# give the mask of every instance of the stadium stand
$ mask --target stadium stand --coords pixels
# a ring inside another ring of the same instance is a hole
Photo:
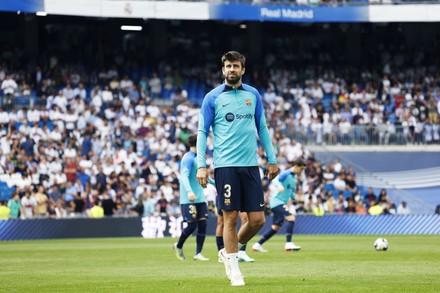
[[[42,31],[38,41],[41,47],[33,51],[14,36],[1,44],[0,79],[2,86],[0,105],[2,182],[0,192],[1,198],[9,198],[15,191],[23,198],[28,191],[34,198],[38,184],[43,186],[50,199],[45,217],[87,216],[84,211],[107,195],[114,201],[116,216],[145,215],[147,206],[153,205],[153,214],[156,200],[164,193],[169,205],[169,213],[176,200],[177,168],[188,134],[196,131],[198,107],[207,91],[221,81],[216,53],[234,44],[249,52],[249,66],[245,81],[259,88],[266,103],[267,115],[283,168],[296,157],[305,157],[309,165],[299,193],[298,206],[304,205],[304,213],[311,213],[318,197],[323,199],[327,213],[357,213],[350,204],[360,201],[367,209],[370,203],[362,198],[372,186],[377,196],[384,187],[389,194],[381,199],[387,213],[395,213],[396,206],[402,199],[400,190],[436,186],[435,175],[439,170],[409,171],[396,173],[366,172],[351,161],[343,160],[337,171],[329,169],[336,159],[314,157],[308,146],[349,145],[438,145],[440,141],[439,127],[440,83],[437,33],[435,24],[419,24],[424,33],[420,40],[412,41],[413,30],[404,24],[358,24],[336,25],[332,24],[290,25],[287,33],[283,33],[275,22],[258,27],[264,41],[255,53],[241,40],[229,41],[231,33],[245,40],[253,36],[238,31],[229,24],[206,23],[206,34],[198,30],[199,23],[148,22],[150,31],[160,28],[169,39],[167,44],[155,34],[158,50],[141,44],[152,41],[149,36],[106,32],[109,26],[118,24],[118,20],[109,20],[103,25],[95,19],[72,19],[66,22],[61,16],[30,20]],[[330,181],[354,167],[356,175],[344,181],[350,188],[337,189]],[[426,212],[426,205],[407,195],[406,199],[415,213]],[[1,23],[25,21],[19,16],[2,13]],[[75,201],[86,200],[85,210],[77,212]],[[344,46],[346,33],[357,37]],[[351,50],[352,46],[362,46],[366,50]],[[333,179],[321,178],[326,171]],[[204,50],[194,50],[200,44]]]

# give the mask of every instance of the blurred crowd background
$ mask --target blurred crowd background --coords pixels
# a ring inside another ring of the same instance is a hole
[[[169,21],[164,23],[150,23],[150,29],[163,28],[156,37],[132,33],[112,33],[114,22],[72,18],[63,19],[55,16],[38,22],[38,40],[35,47],[25,43],[23,36],[8,33],[0,45],[0,195],[3,206],[9,206],[11,218],[31,219],[40,218],[89,217],[93,207],[102,207],[105,216],[180,216],[178,201],[179,162],[185,150],[187,137],[197,130],[199,108],[205,93],[222,82],[220,56],[228,49],[240,50],[249,58],[244,81],[258,89],[265,104],[266,115],[279,161],[283,169],[299,157],[307,161],[307,168],[297,191],[296,212],[318,215],[356,213],[386,214],[409,213],[408,204],[390,202],[386,189],[377,190],[358,184],[353,166],[346,166],[337,161],[320,162],[306,145],[341,145],[439,144],[440,81],[438,24],[287,24],[282,31],[277,24],[264,24],[259,29],[261,46],[254,48],[247,42],[254,34],[247,33],[235,23],[208,22],[202,31],[198,22]],[[19,15],[1,14],[6,27],[23,22]],[[212,211],[216,190],[211,186],[205,192]],[[273,191],[268,183],[264,181],[267,199]],[[262,175],[266,160],[259,149]]]

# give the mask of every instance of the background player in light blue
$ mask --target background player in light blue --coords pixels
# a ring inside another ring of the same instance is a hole
[[[206,167],[206,142],[211,126],[214,134],[214,176],[219,199],[219,207],[223,211],[224,227],[223,235],[225,247],[218,252],[225,266],[226,274],[230,280],[232,286],[241,286],[245,285],[238,263],[238,254],[239,246],[245,245],[264,225],[264,195],[260,176],[257,152],[257,134],[268,158],[267,173],[270,181],[279,173],[277,161],[265,119],[263,103],[260,95],[256,89],[242,82],[246,60],[243,55],[235,51],[229,51],[222,56],[222,72],[225,78],[225,82],[208,93],[204,98],[199,116],[199,122],[197,144],[197,157],[199,169],[197,173],[197,180],[205,188],[208,181],[208,171]],[[239,211],[248,213],[248,221],[237,230]]]
[[[205,199],[203,188],[196,180],[196,175],[198,167],[196,159],[196,143],[197,135],[192,135],[188,138],[188,142],[190,149],[182,158],[180,169],[180,176],[179,180],[180,190],[180,202],[183,219],[188,225],[182,232],[178,242],[174,244],[174,248],[176,256],[179,260],[186,260],[183,251],[183,246],[187,238],[197,229],[197,235],[196,239],[197,243],[196,248],[196,253],[193,259],[196,260],[206,261],[210,259],[203,256],[201,252],[204,244],[207,224],[208,212],[208,208]]]
[[[295,245],[292,241],[292,237],[294,226],[295,216],[290,213],[287,205],[290,199],[295,199],[295,193],[297,178],[303,171],[306,165],[302,160],[298,160],[293,163],[292,167],[284,171],[273,180],[271,184],[275,184],[278,190],[274,196],[270,199],[270,205],[273,215],[273,222],[270,230],[265,233],[260,239],[259,241],[252,246],[252,251],[263,252],[268,252],[261,245],[268,240],[279,231],[285,219],[287,221],[286,238],[285,251],[299,250],[302,247]]]

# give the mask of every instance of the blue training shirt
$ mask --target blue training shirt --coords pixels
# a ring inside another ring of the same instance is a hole
[[[184,204],[201,203],[205,202],[204,191],[202,186],[197,182],[196,175],[198,167],[196,157],[196,152],[190,151],[185,153],[182,159],[180,167],[180,177],[179,181],[180,193],[180,204]],[[196,200],[191,202],[188,198],[188,192],[193,192],[196,196]]]
[[[297,176],[288,169],[280,173],[272,182],[272,184],[278,184],[277,189],[281,184],[284,188],[283,192],[276,191],[278,192],[271,198],[270,203],[270,207],[271,209],[277,206],[282,205],[286,205],[289,199],[295,199],[295,192],[296,186]]]
[[[206,167],[206,143],[210,128],[212,126],[214,137],[214,168],[223,167],[237,167],[258,166],[257,147],[257,141],[256,136],[257,132],[270,164],[276,164],[277,162],[270,136],[266,123],[263,104],[260,95],[256,89],[248,85],[243,84],[238,87],[231,87],[223,84],[210,91],[204,98],[199,116],[199,121],[197,143],[197,158],[199,167]]]

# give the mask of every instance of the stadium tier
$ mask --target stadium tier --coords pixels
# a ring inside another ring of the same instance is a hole
[[[189,134],[196,132],[199,108],[206,93],[222,81],[218,56],[233,47],[249,55],[244,81],[260,90],[266,109],[266,116],[281,167],[285,169],[297,157],[308,161],[294,205],[299,214],[313,215],[316,208],[333,215],[367,214],[370,207],[378,204],[383,214],[432,214],[439,200],[431,195],[439,191],[438,168],[440,135],[439,131],[440,87],[437,5],[418,4],[415,8],[407,3],[391,6],[397,13],[387,13],[389,6],[363,2],[335,3],[284,3],[128,1],[87,1],[87,7],[74,2],[26,1],[22,3],[1,3],[0,31],[6,38],[0,45],[0,144],[1,150],[0,199],[9,201],[10,206],[23,205],[14,216],[21,219],[91,217],[93,206],[102,205],[107,217],[172,217],[181,215],[177,200],[178,167]],[[403,159],[382,152],[389,146],[412,149]],[[366,148],[356,158],[330,147]],[[375,170],[369,167],[373,163],[397,167],[387,170]],[[213,211],[213,190],[206,195]],[[264,181],[267,200],[271,193],[269,183]],[[425,150],[429,159],[420,159]],[[147,11],[155,11],[156,15],[146,15]],[[209,164],[213,164],[210,148]],[[145,9],[151,6],[162,9]]]

